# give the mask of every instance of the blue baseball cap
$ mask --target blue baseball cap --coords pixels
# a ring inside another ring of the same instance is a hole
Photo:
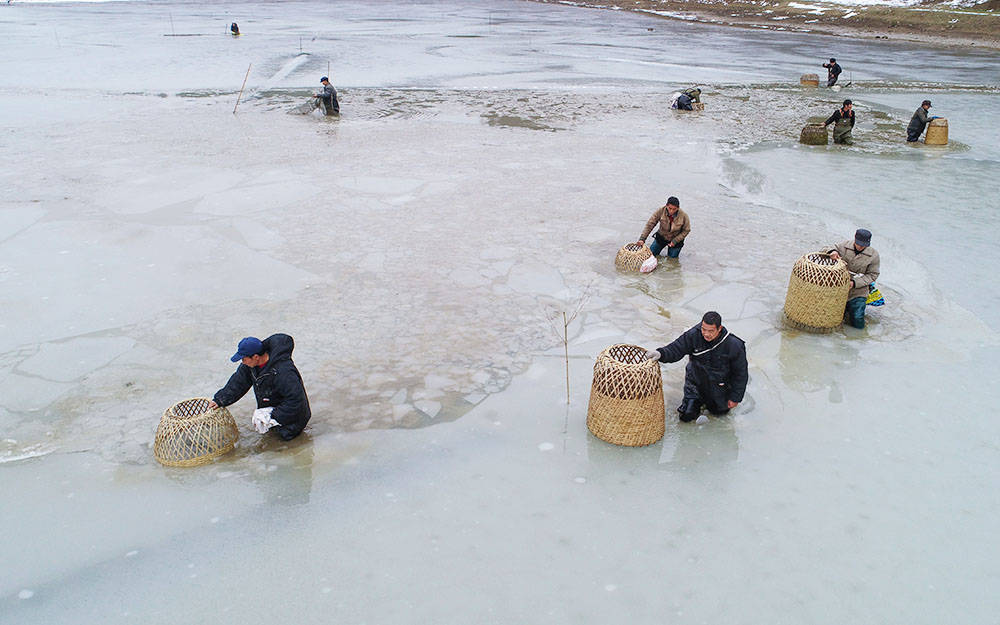
[[[242,358],[256,355],[263,352],[263,344],[257,337],[245,337],[239,342],[237,352],[231,357],[231,361],[234,362],[240,361]]]

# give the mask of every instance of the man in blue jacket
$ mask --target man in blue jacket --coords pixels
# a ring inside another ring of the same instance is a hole
[[[294,342],[291,336],[284,334],[275,334],[262,341],[254,337],[246,337],[239,342],[237,352],[230,358],[234,362],[241,361],[240,365],[224,387],[214,395],[212,406],[228,406],[241,399],[253,386],[258,408],[272,408],[271,418],[279,424],[270,428],[287,442],[300,434],[311,417],[311,411],[301,376],[291,358]]]
[[[700,324],[689,329],[669,345],[647,352],[647,357],[665,363],[677,362],[685,356],[690,357],[685,372],[684,393],[682,403],[677,409],[681,421],[687,422],[697,419],[703,405],[713,414],[722,415],[738,405],[743,400],[748,380],[748,367],[744,342],[722,326],[721,315],[713,310],[705,313]]]

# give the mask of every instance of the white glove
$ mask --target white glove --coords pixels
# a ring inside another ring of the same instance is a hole
[[[266,408],[259,408],[254,411],[252,418],[252,424],[256,431],[263,434],[267,432],[269,428],[280,424],[272,418],[271,413],[274,407],[268,407]]]
[[[647,359],[654,360],[658,360],[662,357],[658,350],[647,350],[646,355]]]

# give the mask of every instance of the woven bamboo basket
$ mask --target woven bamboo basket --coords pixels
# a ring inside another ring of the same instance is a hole
[[[803,74],[800,78],[800,85],[804,86],[813,87],[819,87],[819,76],[816,74]]]
[[[653,255],[650,249],[646,244],[630,243],[622,247],[616,255],[615,264],[618,269],[622,270],[638,272],[643,262]]]
[[[238,430],[232,415],[225,407],[209,408],[210,398],[194,398],[177,403],[166,410],[157,428],[154,445],[154,456],[163,465],[177,467],[188,467],[204,464],[232,450],[238,438]]]
[[[947,145],[948,141],[948,124],[947,119],[941,118],[930,120],[928,125],[925,137],[925,145]]]
[[[617,344],[603,350],[596,359],[587,419],[588,429],[597,437],[609,443],[626,446],[645,446],[656,442],[663,437],[665,429],[665,409],[661,373],[658,361],[646,359],[646,348],[625,344]]]
[[[827,145],[829,141],[829,136],[826,128],[821,122],[818,124],[810,123],[803,127],[800,133],[800,143],[811,145]]]
[[[851,276],[843,259],[834,260],[828,253],[812,253],[803,256],[796,261],[793,267],[785,300],[784,315],[787,322],[793,327],[811,332],[824,333],[831,331],[842,323],[851,283]]]
[[[705,107],[704,103],[698,102],[693,102],[692,105],[692,110],[695,111],[703,111]]]

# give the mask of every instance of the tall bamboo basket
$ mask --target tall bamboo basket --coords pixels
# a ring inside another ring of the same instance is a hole
[[[154,445],[154,455],[161,464],[174,467],[190,467],[208,463],[213,459],[233,450],[238,437],[238,429],[230,412],[225,407],[209,408],[210,398],[194,398],[177,403],[166,410],[157,428]]]
[[[785,320],[793,327],[815,333],[828,333],[842,323],[851,283],[851,277],[845,262],[841,259],[834,260],[828,253],[811,253],[803,256],[796,261],[793,267],[786,296],[784,311]]]
[[[587,419],[588,429],[597,437],[609,443],[626,446],[645,446],[656,442],[663,437],[665,429],[665,409],[661,373],[658,361],[646,359],[646,349],[635,345],[617,344],[603,350],[598,356],[595,365]]]
[[[925,145],[947,145],[948,141],[948,124],[947,119],[942,118],[934,119],[929,122],[925,137]]]
[[[643,262],[653,255],[650,249],[646,244],[630,243],[622,247],[616,255],[615,264],[618,269],[629,271],[639,271]]]
[[[800,78],[800,85],[810,87],[819,87],[819,76],[816,74],[803,74]]]

